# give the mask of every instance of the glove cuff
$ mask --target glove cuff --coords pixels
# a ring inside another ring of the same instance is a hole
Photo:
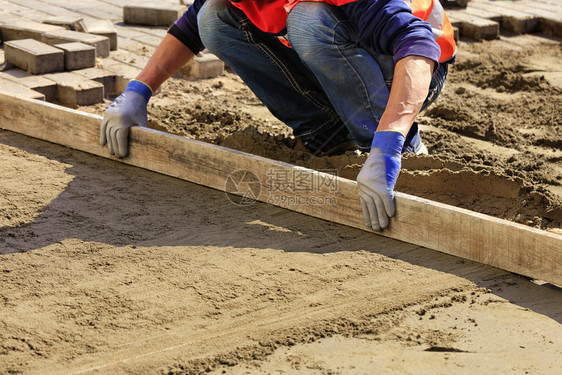
[[[373,139],[371,153],[372,155],[381,157],[384,161],[384,169],[387,188],[391,195],[400,172],[401,164],[401,151],[405,141],[405,137],[401,132],[389,130],[375,132]]]
[[[131,80],[128,84],[128,85],[124,91],[125,92],[130,91],[134,91],[140,94],[146,99],[147,104],[153,94],[151,87],[147,84],[141,81],[137,80]]]
[[[405,142],[405,137],[402,133],[398,131],[388,130],[375,131],[372,143],[372,147],[376,147],[381,151],[383,155],[388,156],[401,156],[401,152]]]

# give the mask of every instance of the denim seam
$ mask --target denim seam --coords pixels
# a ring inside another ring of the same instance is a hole
[[[308,95],[308,91],[303,91],[299,86],[294,77],[290,74],[290,70],[286,67],[264,43],[258,42],[253,39],[253,34],[244,27],[249,23],[248,19],[240,20],[239,28],[244,32],[249,43],[256,45],[280,70],[285,77],[292,88],[302,96],[308,100],[314,105],[325,112],[330,114],[330,119],[313,130],[299,135],[302,136],[311,135],[322,130],[322,129],[330,124],[336,124],[340,119],[336,112],[328,107],[319,102],[312,96]]]
[[[336,30],[338,26],[343,22],[339,21],[338,22],[334,28],[334,33],[332,42],[336,47],[341,56],[348,64],[352,70],[355,74],[356,77],[360,77],[360,76],[353,65],[346,57],[342,52],[340,48],[340,45],[336,43]],[[364,93],[367,100],[367,106],[372,116],[376,120],[377,124],[380,120],[381,119],[376,119],[376,117],[373,110],[368,93],[368,91],[363,81],[359,78],[358,80],[361,84]]]

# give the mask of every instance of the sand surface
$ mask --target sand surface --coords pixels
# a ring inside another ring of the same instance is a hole
[[[231,203],[224,193],[4,131],[0,134],[0,373],[104,374],[289,373],[317,374],[382,373],[472,374],[476,373],[557,374],[562,373],[562,292],[560,288],[419,247],[315,219],[260,203],[242,207]],[[406,158],[398,189],[543,228],[560,227],[561,218],[560,191],[562,160],[560,41],[529,35],[482,43],[461,43],[462,49],[442,98],[420,118],[431,156]],[[289,129],[271,117],[234,74],[229,73],[203,82],[172,80],[151,103],[151,126],[306,166],[338,169],[341,176],[353,178],[365,156],[353,154],[327,158],[312,156],[291,135]],[[108,104],[84,109],[99,113]]]

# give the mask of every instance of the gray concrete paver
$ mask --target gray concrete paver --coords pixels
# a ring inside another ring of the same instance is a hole
[[[146,35],[146,33],[142,31],[136,30],[133,28],[125,26],[123,23],[119,22],[115,24],[114,25],[116,30],[119,38],[124,38],[131,39],[137,36],[139,36]]]
[[[14,12],[14,14],[23,19],[28,20],[36,20],[37,22],[41,22],[52,15],[38,11],[30,9],[27,10]]]
[[[141,26],[137,26],[128,25],[120,24],[130,30],[137,31],[143,34],[147,34],[152,35],[163,38],[166,34],[168,29],[168,27],[163,27]]]
[[[25,14],[26,16],[33,17],[33,15],[29,12],[38,12],[42,14],[48,15],[49,17],[56,16],[64,16],[77,15],[69,11],[63,7],[57,6],[57,5],[42,1],[34,0],[17,1],[15,0],[3,0],[20,7],[21,9],[16,10],[12,10],[11,13],[16,14]],[[34,20],[31,17],[30,20]]]
[[[21,6],[5,0],[0,0],[0,9],[4,10],[2,11],[12,12],[20,10],[27,10],[28,8]]]
[[[162,39],[162,37],[160,37],[152,35],[143,35],[141,36],[137,36],[133,38],[132,39],[143,44],[149,45],[150,46],[157,47],[160,43]]]
[[[26,99],[30,99],[45,100],[45,96],[37,91],[28,88],[12,81],[7,80],[0,78],[0,93],[12,96]]]
[[[122,12],[121,8],[113,6],[114,5],[99,2],[94,0],[82,1],[76,1],[70,0],[66,1],[56,0],[42,0],[40,1],[64,9],[70,13],[67,15],[75,15],[79,14],[83,16],[87,16],[95,18],[114,20],[118,20],[122,18]]]
[[[127,3],[120,0],[0,0],[0,24],[9,20],[21,20],[41,22],[50,18],[58,17],[101,19],[111,21],[117,32],[119,50],[110,52],[110,57],[98,59],[97,68],[101,67],[115,74],[114,91],[118,95],[126,86],[129,80],[135,77],[148,61],[148,57],[160,43],[162,39],[167,33],[168,27],[155,27],[139,25],[124,25],[123,20],[123,8]],[[179,0],[160,0],[155,2],[162,5],[179,6]],[[75,105],[80,101],[79,97],[68,100],[59,98],[59,102],[64,102],[68,105]],[[4,59],[4,52],[0,49],[0,64]],[[110,94],[111,88],[106,87],[106,91]],[[68,77],[65,75],[55,75],[59,77]]]
[[[0,72],[0,79],[8,80],[36,91],[44,95],[46,101],[53,102],[56,98],[56,90],[57,88],[56,83],[43,77],[42,75],[33,75],[19,69],[12,69]]]
[[[23,18],[19,16],[11,13],[9,12],[0,11],[0,24],[11,21],[21,20]]]
[[[57,9],[57,8],[45,3],[35,0],[26,0],[25,3],[19,1],[7,0],[14,4],[25,4],[24,6],[29,9],[32,10],[39,11],[43,13],[49,14],[51,16],[59,15],[60,9]]]
[[[119,51],[113,51],[110,53],[110,57],[117,61],[119,61],[138,68],[142,70],[148,61],[148,57],[141,56],[129,51],[117,50]]]
[[[64,70],[64,52],[56,48],[33,39],[23,39],[10,41],[4,43],[6,61],[22,69],[34,74],[39,74],[60,71]]]

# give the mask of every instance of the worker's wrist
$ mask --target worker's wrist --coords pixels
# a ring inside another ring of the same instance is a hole
[[[130,91],[134,91],[140,94],[146,99],[146,104],[149,101],[153,94],[153,91],[151,87],[147,84],[141,81],[134,79],[135,80],[131,80],[124,91],[125,92]]]
[[[380,130],[375,132],[372,142],[372,148],[375,147],[381,151],[383,155],[390,156],[400,156],[405,140],[404,134],[399,131],[389,130]]]

